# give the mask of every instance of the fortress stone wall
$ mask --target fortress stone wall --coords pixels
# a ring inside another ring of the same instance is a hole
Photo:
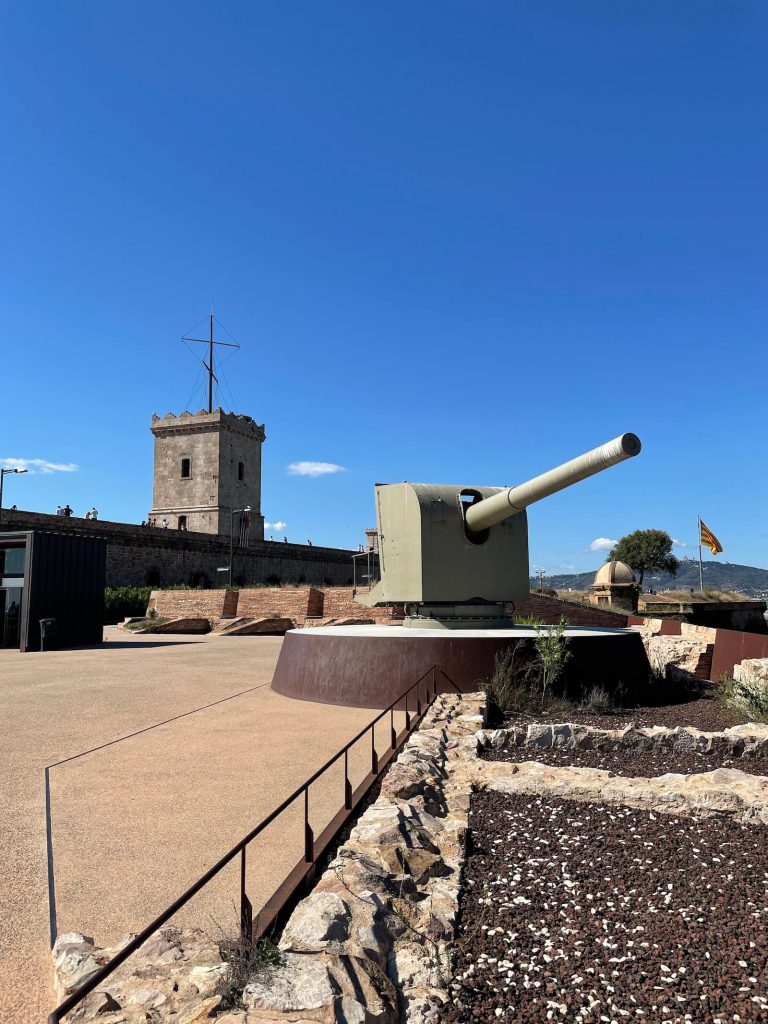
[[[625,628],[629,620],[627,615],[592,606],[582,605],[535,593],[531,593],[527,600],[515,602],[514,606],[508,606],[508,611],[516,615],[533,617],[546,624],[557,624],[562,616],[569,626],[587,626],[611,628]]]
[[[106,586],[169,586],[181,584],[213,587],[227,582],[228,574],[216,572],[229,564],[229,542],[216,535],[103,521],[94,522],[79,518],[3,509],[0,513],[0,526],[5,530],[52,530],[57,532],[102,537],[107,540]],[[349,585],[352,581],[351,551],[340,549],[258,540],[252,540],[249,549],[235,548],[233,581],[243,585],[259,583],[305,583],[318,586]]]

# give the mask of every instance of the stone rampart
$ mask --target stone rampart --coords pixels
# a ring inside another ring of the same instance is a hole
[[[575,603],[537,594],[531,593],[527,600],[515,602],[513,614],[517,616],[533,617],[545,624],[557,624],[562,616],[568,625],[622,628],[627,626],[627,615]]]
[[[106,586],[169,586],[181,584],[211,587],[227,580],[226,574],[218,570],[229,566],[229,544],[216,535],[119,523],[4,509],[0,514],[0,530],[40,530],[104,538],[107,542]],[[346,585],[352,582],[351,551],[270,541],[252,541],[248,549],[234,549],[233,581],[246,585],[258,583],[305,583],[323,586]]]

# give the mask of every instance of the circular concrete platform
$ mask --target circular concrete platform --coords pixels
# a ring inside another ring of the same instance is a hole
[[[530,627],[483,630],[423,630],[392,626],[363,625],[296,629],[286,633],[271,687],[281,694],[304,700],[368,708],[385,708],[435,664],[460,688],[466,692],[478,689],[480,682],[491,674],[496,652],[537,635]],[[647,682],[650,670],[640,635],[632,630],[583,627],[566,628],[571,656],[566,669],[566,687],[580,691],[599,684],[610,690],[620,683],[629,688]],[[443,679],[440,689],[451,688]]]

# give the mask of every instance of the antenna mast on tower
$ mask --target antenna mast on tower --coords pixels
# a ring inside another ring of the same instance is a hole
[[[202,361],[205,368],[208,373],[208,413],[213,412],[213,390],[214,380],[218,385],[219,381],[214,372],[214,346],[230,347],[236,349],[240,348],[239,344],[214,340],[214,309],[212,305],[209,317],[209,337],[206,339],[202,339],[185,336],[181,338],[182,342],[194,342],[208,345],[208,362]]]

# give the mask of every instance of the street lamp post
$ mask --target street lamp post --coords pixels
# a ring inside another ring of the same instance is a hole
[[[230,512],[230,547],[229,570],[229,586],[232,587],[233,579],[233,527],[234,515],[238,513],[251,513],[251,506],[246,506],[241,509],[232,509]]]
[[[2,510],[3,487],[5,475],[12,474],[27,473],[28,469],[12,468],[0,468],[0,515]]]

